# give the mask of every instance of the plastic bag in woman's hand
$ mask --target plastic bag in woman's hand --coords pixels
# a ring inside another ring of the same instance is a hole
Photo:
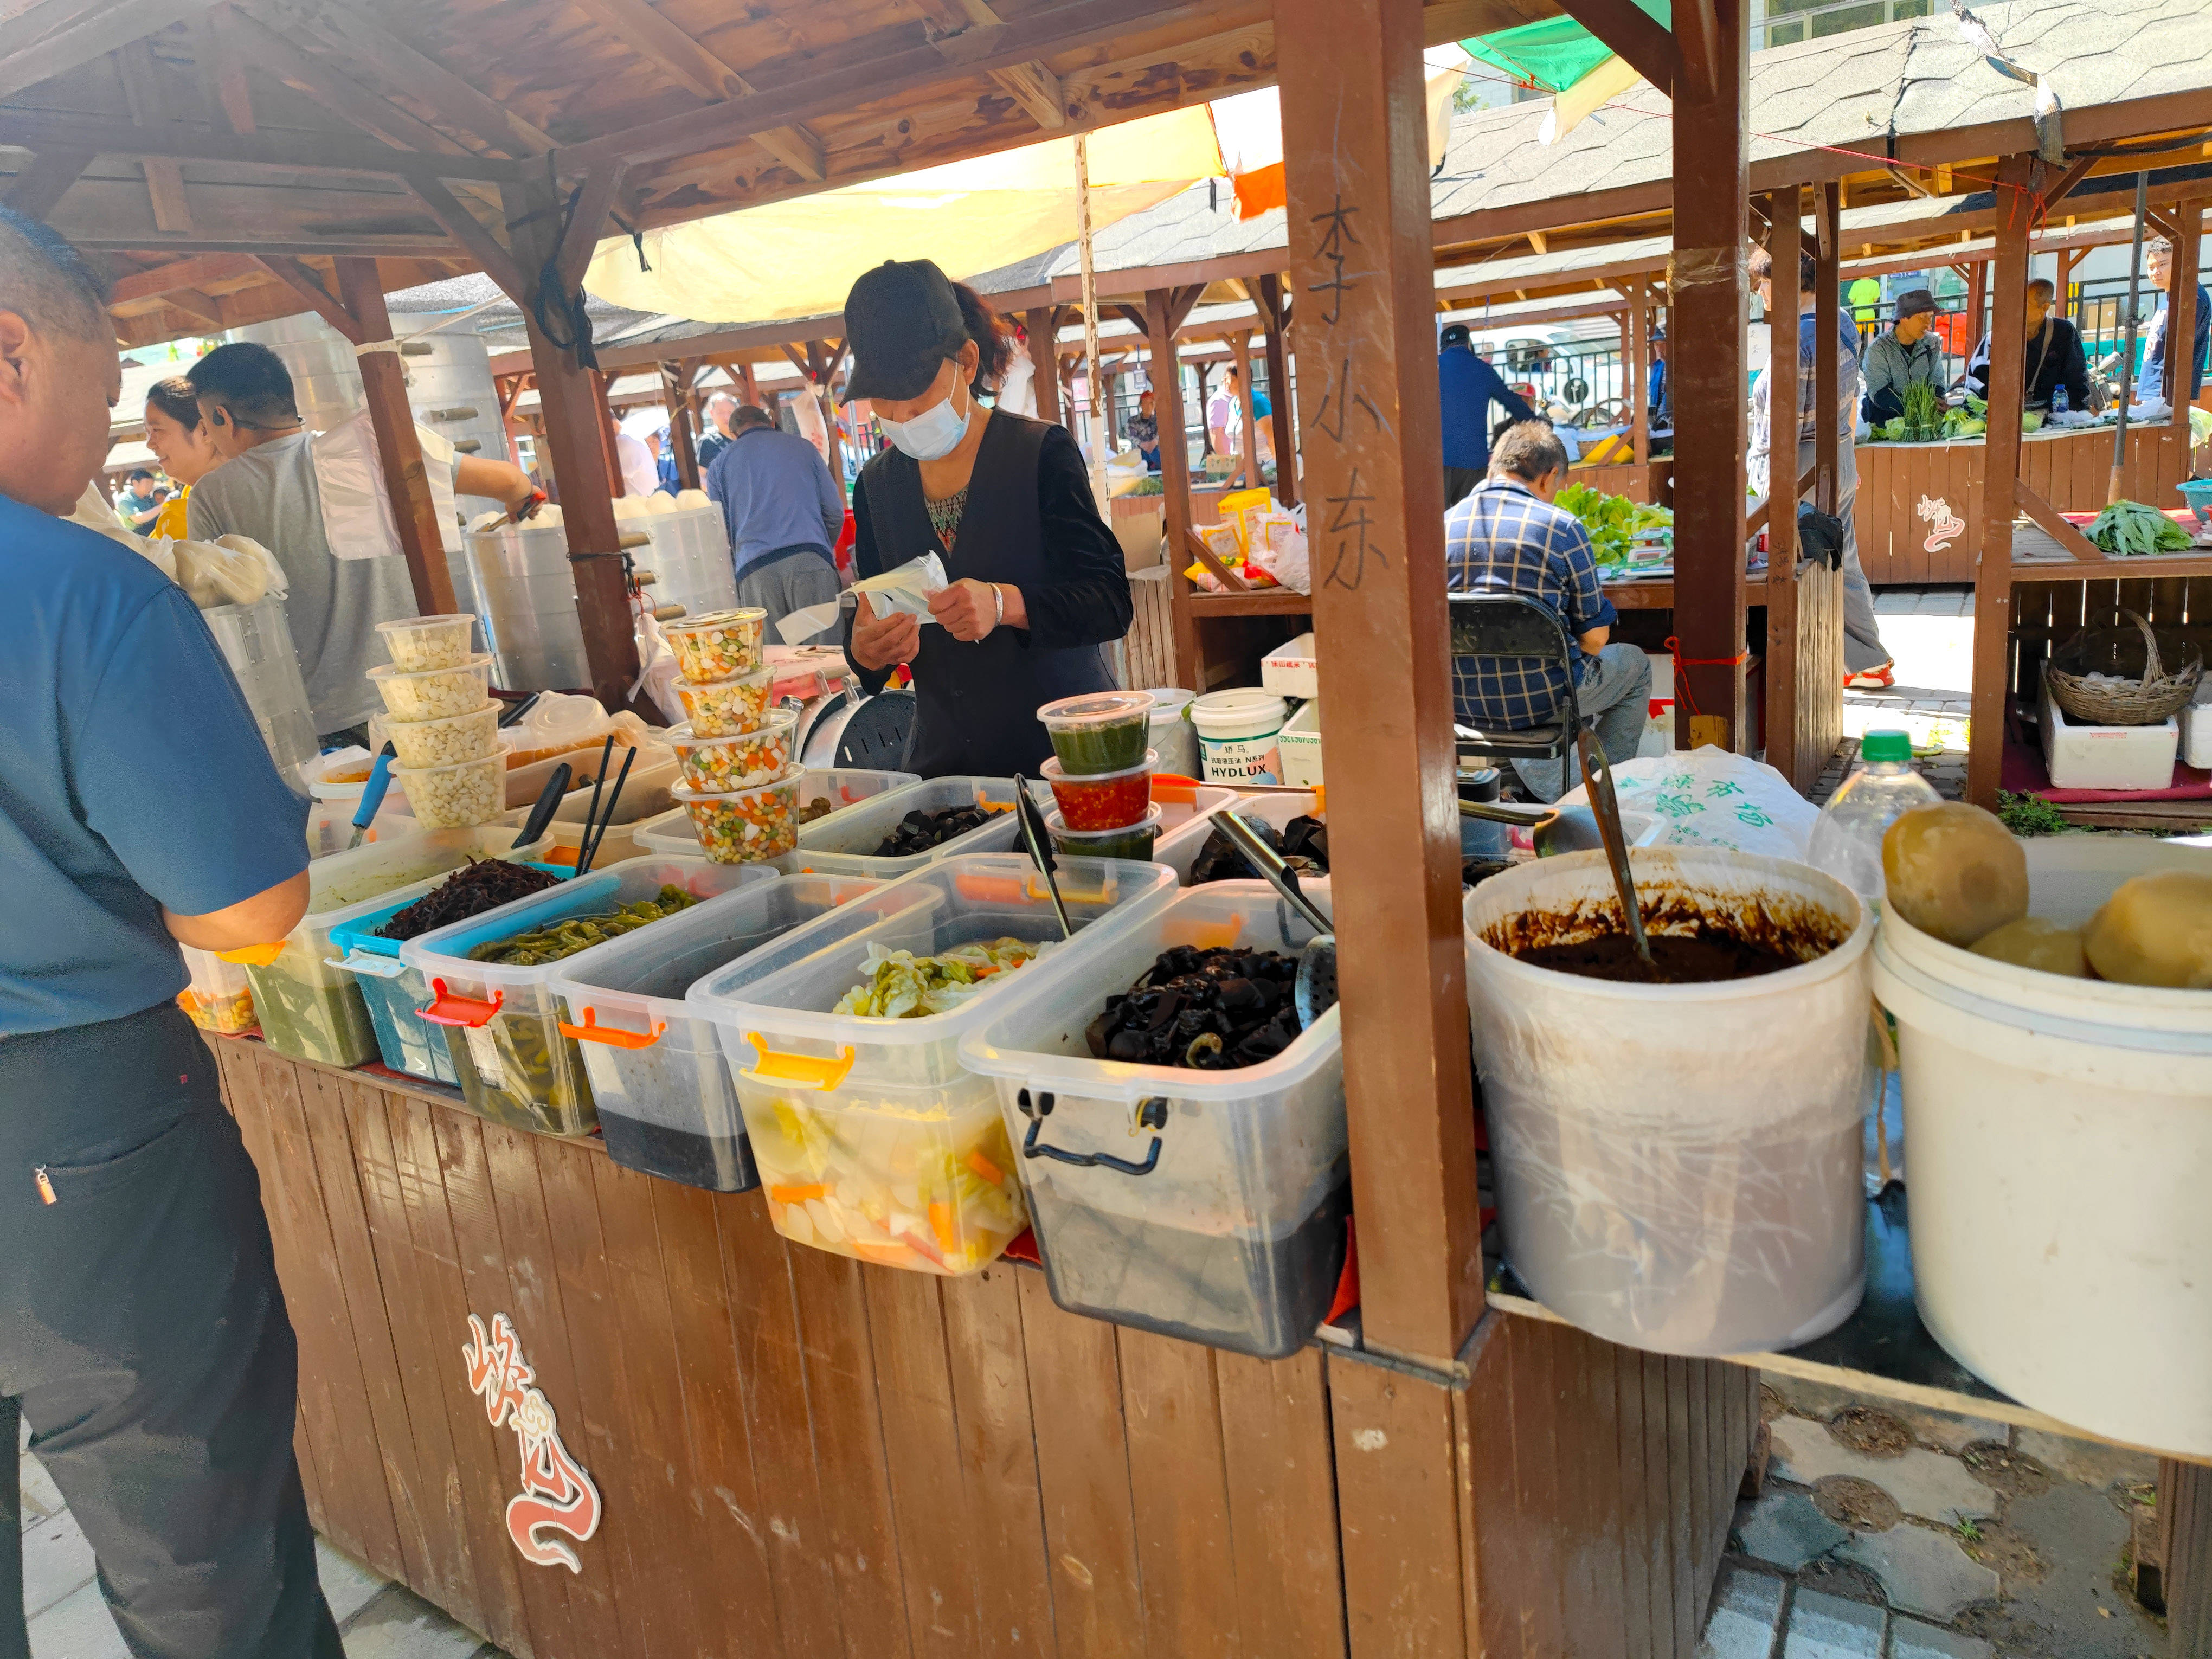
[[[878,619],[898,614],[914,615],[923,623],[933,621],[928,605],[929,597],[949,585],[945,570],[937,554],[933,551],[878,575],[854,582],[853,592],[868,594],[872,611]]]

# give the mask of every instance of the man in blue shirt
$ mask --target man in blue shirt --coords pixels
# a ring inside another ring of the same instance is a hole
[[[2190,385],[2186,397],[2175,397],[2168,360],[2167,337],[2171,325],[2173,264],[2172,243],[2160,238],[2146,246],[2146,270],[2152,285],[2163,295],[2149,324],[2140,386],[2163,396],[2169,404],[2191,402],[2202,390],[2208,344],[2212,343],[2212,293],[2201,284],[2197,289],[2193,325],[2193,349],[2190,357]],[[2146,393],[2139,390],[2136,394],[2140,400]]]
[[[104,460],[120,368],[100,283],[73,249],[42,225],[0,209],[0,1437],[13,1442],[18,1413],[95,1554],[102,1590],[133,1655],[152,1659],[339,1659],[340,1639],[318,1588],[313,1544],[293,1451],[297,1351],[277,1283],[256,1173],[220,1097],[210,1050],[173,1002],[188,981],[177,944],[222,951],[282,939],[305,911],[305,803],[282,782],[238,688],[193,603],[150,562],[115,540],[64,520]]]
[[[1527,422],[1536,417],[1528,405],[1507,386],[1492,366],[1474,351],[1468,326],[1454,323],[1441,333],[1438,364],[1441,410],[1441,441],[1447,507],[1455,506],[1481,483],[1488,468],[1492,404],[1500,404],[1513,422]]]
[[[731,416],[731,441],[716,456],[703,481],[707,495],[721,507],[732,546],[740,606],[765,608],[770,640],[781,640],[775,626],[793,611],[836,601],[840,587],[832,554],[844,525],[845,498],[818,450],[805,438],[781,430],[765,410],[744,404]],[[842,637],[842,629],[834,624],[819,636],[826,643]]]
[[[1568,476],[1565,447],[1546,422],[1528,421],[1507,429],[1491,454],[1488,478],[1445,515],[1448,592],[1511,591],[1539,600],[1558,614],[1576,644],[1575,685],[1578,706],[1614,766],[1635,757],[1647,720],[1651,674],[1646,654],[1637,646],[1607,642],[1618,614],[1603,592],[1588,531],[1574,515],[1552,503]],[[1455,719],[1471,728],[1515,731],[1548,724],[1558,718],[1567,690],[1563,670],[1546,659],[1468,657],[1453,659]],[[1570,773],[1565,761],[1513,761],[1514,769],[1529,794],[1548,803],[1565,793]]]

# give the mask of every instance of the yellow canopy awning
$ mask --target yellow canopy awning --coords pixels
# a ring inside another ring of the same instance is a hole
[[[931,258],[956,279],[1030,258],[1073,240],[1077,231],[1073,139],[1059,138],[994,155],[644,233],[645,271],[630,238],[602,240],[583,281],[590,293],[617,306],[703,321],[751,322],[836,313],[859,274],[887,258]],[[1200,106],[1109,127],[1090,135],[1088,157],[1093,230],[1151,207],[1224,168],[1208,112]]]

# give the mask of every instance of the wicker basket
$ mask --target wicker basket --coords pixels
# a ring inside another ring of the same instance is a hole
[[[2137,726],[2160,723],[2191,701],[2203,672],[2203,651],[2176,635],[2168,634],[2166,647],[2183,665],[2170,674],[2163,669],[2159,637],[2139,613],[2124,610],[2118,614],[2134,624],[2134,631],[2118,628],[2086,630],[2076,635],[2051,658],[2047,676],[2053,698],[2069,717],[2094,726]],[[2132,684],[2094,684],[2086,678],[2091,672],[2136,674]]]

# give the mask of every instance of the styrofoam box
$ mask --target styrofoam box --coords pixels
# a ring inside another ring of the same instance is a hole
[[[1284,786],[1311,789],[1323,783],[1322,736],[1318,702],[1306,702],[1283,726],[1277,736]]]
[[[2179,726],[2171,716],[2160,724],[2134,726],[2101,726],[2076,724],[2069,720],[2051,696],[2046,678],[2040,691],[2042,742],[2052,787],[2065,789],[2157,790],[2171,786],[2180,738]]]
[[[2193,768],[2212,769],[2212,678],[2201,683],[2192,703],[2179,712],[2180,746],[2184,763]]]
[[[1310,700],[1319,696],[1315,634],[1310,631],[1290,641],[1267,655],[1261,663],[1261,684],[1264,690],[1291,698]]]

